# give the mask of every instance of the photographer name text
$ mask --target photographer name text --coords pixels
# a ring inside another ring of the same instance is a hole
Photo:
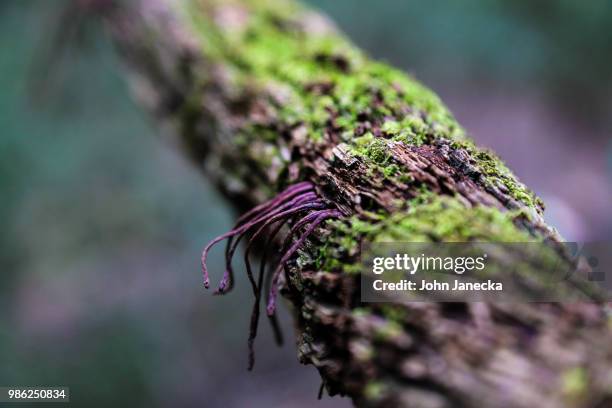
[[[402,280],[398,282],[385,282],[380,279],[373,281],[373,288],[377,291],[462,291],[503,291],[503,283],[488,280],[484,282],[463,282],[456,279],[452,283],[446,282],[440,282],[436,280],[430,281],[422,281],[420,286],[414,281],[406,280]]]

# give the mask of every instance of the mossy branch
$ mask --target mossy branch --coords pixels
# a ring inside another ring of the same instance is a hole
[[[305,180],[314,185],[319,198],[343,214],[343,220],[327,221],[288,265],[289,289],[284,292],[295,308],[300,362],[316,365],[330,394],[348,394],[358,406],[472,407],[602,407],[612,403],[612,339],[608,318],[598,304],[364,304],[359,302],[359,283],[356,266],[360,243],[392,239],[408,241],[461,241],[478,240],[508,242],[559,240],[557,234],[542,221],[543,204],[490,152],[476,147],[437,97],[406,74],[367,57],[342,36],[325,17],[291,0],[136,0],[106,8],[104,16],[117,46],[130,66],[135,93],[165,127],[171,130],[193,160],[239,208],[245,210],[274,196],[287,186]]]

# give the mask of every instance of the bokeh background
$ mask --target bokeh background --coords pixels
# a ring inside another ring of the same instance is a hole
[[[188,165],[130,98],[117,56],[95,26],[86,27],[77,43],[63,50],[52,63],[47,57],[60,0],[2,0],[0,7],[0,281],[0,385],[70,385],[73,404],[89,406],[264,407],[349,407],[346,398],[315,400],[320,380],[313,367],[301,367],[296,361],[290,320],[283,314],[287,345],[276,348],[265,325],[257,342],[257,363],[254,373],[246,373],[246,339],[251,299],[244,281],[230,297],[213,297],[202,289],[198,261],[202,244],[230,227],[235,214],[199,173]],[[544,198],[548,205],[547,217],[568,240],[606,240],[612,237],[612,25],[612,2],[605,0],[471,0],[397,1],[315,0],[311,3],[327,12],[355,42],[374,56],[404,68],[439,93],[478,142],[497,151],[526,183]],[[215,271],[222,261],[218,252],[211,259]]]

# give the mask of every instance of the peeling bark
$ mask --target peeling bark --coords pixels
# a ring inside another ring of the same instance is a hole
[[[358,406],[439,407],[612,407],[612,345],[609,319],[600,304],[452,304],[412,303],[388,305],[362,304],[359,299],[359,275],[354,272],[360,243],[393,236],[406,240],[559,241],[558,235],[542,221],[543,204],[492,154],[475,146],[435,95],[404,74],[369,59],[348,42],[326,18],[291,1],[137,0],[105,9],[104,17],[116,44],[131,70],[135,92],[156,118],[183,144],[188,155],[242,211],[269,199],[289,184],[306,180],[314,184],[320,197],[346,215],[343,221],[327,222],[290,263],[282,292],[293,306],[299,339],[297,347],[300,361],[317,367],[329,394],[349,395]]]

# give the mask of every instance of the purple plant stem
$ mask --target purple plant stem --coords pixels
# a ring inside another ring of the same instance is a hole
[[[209,276],[208,271],[206,265],[206,261],[208,253],[213,246],[217,243],[238,233],[235,229],[230,231],[213,239],[203,250],[201,257],[201,264],[204,280],[204,284],[205,288],[209,288],[210,284]]]
[[[269,220],[256,231],[249,240],[245,250],[244,257],[245,264],[248,276],[253,288],[255,296],[257,296],[258,286],[254,278],[250,264],[249,258],[250,252],[252,248],[254,243],[259,237],[263,231],[263,230],[276,223],[280,223],[275,228],[271,234],[271,238],[275,237],[284,224],[285,225],[288,219],[279,219],[277,220]],[[269,240],[267,240],[265,245],[269,245]]]
[[[262,212],[266,212],[273,207],[284,203],[298,195],[314,191],[313,183],[308,182],[303,182],[296,184],[289,187],[272,199],[253,208],[238,218],[233,229],[237,228],[248,220],[258,215]]]
[[[248,220],[258,215],[262,212],[268,212],[270,208],[281,204],[294,197],[295,195],[312,191],[314,187],[311,182],[302,182],[297,184],[296,184],[289,187],[272,199],[258,205],[239,217],[236,221],[233,230],[237,229],[241,225]],[[232,240],[230,236],[226,248],[226,261],[227,259]]]
[[[306,181],[307,182],[301,182],[290,186],[273,198],[253,208],[242,215],[237,219],[236,224],[237,225],[241,224],[249,218],[255,215],[261,211],[274,205],[278,204],[282,201],[286,201],[291,198],[298,194],[313,190],[315,186],[311,183]]]
[[[267,214],[263,214],[256,219],[242,226],[238,229],[239,233],[233,235],[238,235],[229,251],[228,255],[226,267],[223,277],[215,294],[223,294],[227,293],[226,289],[228,281],[230,278],[231,264],[231,260],[236,249],[243,235],[247,233],[252,228],[272,217],[276,219],[280,216],[291,216],[296,210],[303,211],[306,207],[304,206],[313,205],[322,206],[323,204],[317,201],[319,200],[314,193],[308,193],[297,197],[285,204]],[[298,205],[298,207],[293,206]]]
[[[258,279],[258,283],[254,280],[249,260],[249,255],[252,244],[250,241],[245,252],[245,263],[248,275],[254,292],[255,298],[252,310],[250,323],[248,343],[249,356],[248,367],[249,372],[253,369],[255,361],[254,345],[254,341],[257,335],[260,312],[260,307],[263,287],[262,287],[267,255],[271,244],[279,232],[285,224],[287,220],[279,220],[274,228],[267,238],[262,255]],[[251,240],[254,239],[256,235],[254,235]]]
[[[278,209],[273,207],[281,205],[281,208],[286,208],[291,203],[296,204],[307,197],[311,197],[316,198],[316,194],[312,193],[313,185],[308,182],[303,182],[288,188],[273,199],[251,210],[239,218],[235,224],[234,229],[238,228],[245,222],[257,215],[261,218],[272,213]],[[224,294],[230,291],[233,287],[233,269],[231,263],[234,253],[241,238],[242,234],[236,239],[235,245],[233,242],[234,237],[229,237],[227,241],[225,252],[226,270],[215,294]],[[289,202],[286,201],[294,198]]]
[[[267,313],[277,343],[282,344],[282,334],[275,313],[279,274],[285,269],[286,263],[304,243],[321,223],[328,218],[342,216],[339,211],[325,208],[326,204],[318,197],[313,184],[309,182],[302,182],[289,187],[272,199],[253,208],[238,218],[232,230],[217,237],[204,248],[201,259],[205,287],[209,288],[209,275],[206,266],[206,259],[211,248],[222,240],[227,239],[225,251],[226,268],[215,294],[224,294],[232,289],[234,280],[232,265],[233,256],[243,236],[257,227],[257,229],[251,236],[246,247],[244,257],[247,273],[255,298],[251,317],[248,344],[249,352],[249,371],[254,367],[254,341],[257,335],[261,301],[264,290],[264,279],[268,253],[273,241],[285,224],[305,211],[309,212],[294,223],[281,247],[281,258],[277,267],[266,281],[266,291]],[[265,242],[257,281],[255,281],[249,258],[252,247],[265,231],[272,228]],[[293,245],[289,246],[293,237],[308,224],[308,226]]]
[[[236,230],[243,229],[247,226],[254,226],[269,217],[271,217],[287,209],[297,205],[302,204],[306,202],[318,202],[318,199],[315,193],[311,192],[307,192],[299,195],[288,202],[280,203],[278,207],[265,212],[261,214],[254,220],[249,221],[248,223],[240,225],[239,227],[235,228]],[[237,246],[237,242],[232,244],[226,254],[226,263],[233,257],[233,254]],[[250,227],[244,230],[249,230]]]
[[[281,247],[281,253],[283,253],[290,243],[292,238],[298,230],[308,223],[315,219],[320,215],[324,213],[330,211],[327,209],[316,211],[305,216],[296,222],[292,227],[286,237]]]
[[[256,284],[253,277],[249,259],[249,255],[253,244],[265,229],[274,224],[282,221],[282,223],[276,227],[272,234],[268,239],[266,243],[266,249],[267,251],[270,240],[274,238],[280,229],[287,221],[286,214],[281,213],[266,221],[251,237],[246,248],[244,258],[248,276],[255,294],[256,299],[251,317],[251,324],[249,340],[249,369],[252,369],[254,361],[253,343],[257,333],[259,314],[259,309],[262,287],[262,283]],[[291,231],[296,230],[310,220],[323,213],[329,213],[329,210],[320,210],[312,213],[302,218]],[[271,321],[275,332],[279,332],[277,321]],[[264,273],[260,271],[260,282]],[[265,258],[262,258],[262,265],[265,265]],[[276,335],[277,338],[281,337]]]
[[[336,210],[324,209],[317,211],[313,212],[307,215],[295,223],[288,233],[281,247],[281,253],[285,253],[290,244],[293,237],[303,226],[307,224],[321,215],[329,215],[329,217],[336,217],[342,214]]]
[[[269,322],[272,329],[274,338],[277,345],[282,346],[284,342],[283,333],[281,328],[276,314],[272,314],[274,315],[267,315],[268,319]]]
[[[207,289],[210,285],[208,271],[206,265],[206,260],[209,252],[212,247],[219,242],[239,234],[242,234],[254,225],[266,218],[266,214],[264,214],[251,221],[222,235],[217,237],[205,247],[202,253],[201,261],[204,280],[204,285]],[[295,198],[289,202],[282,205],[277,209],[272,211],[276,212],[282,208],[285,208],[295,204],[296,199]],[[300,196],[298,196],[298,200],[308,197],[316,198],[316,194],[307,192]],[[222,280],[226,282],[228,281],[230,272],[226,271]]]
[[[274,315],[276,304],[277,287],[279,276],[283,269],[285,264],[303,244],[316,228],[325,220],[336,215],[338,213],[334,210],[330,210],[330,211],[319,215],[308,227],[302,235],[290,248],[283,256],[280,261],[278,266],[273,275],[272,280],[267,307],[267,312],[268,316]]]
[[[296,222],[292,227],[286,236],[285,239],[280,247],[280,253],[282,254],[286,252],[286,250],[291,242],[292,237],[294,236],[297,231],[309,222],[316,218],[320,215],[330,210],[326,209],[323,210],[315,211],[306,215]]]
[[[281,346],[283,343],[283,334],[278,321],[276,314],[271,316],[266,314],[269,323],[272,329],[275,341],[277,345]],[[269,295],[271,284],[273,271],[271,267],[269,271],[265,278],[266,282],[264,288],[266,295],[266,305],[269,300]]]

